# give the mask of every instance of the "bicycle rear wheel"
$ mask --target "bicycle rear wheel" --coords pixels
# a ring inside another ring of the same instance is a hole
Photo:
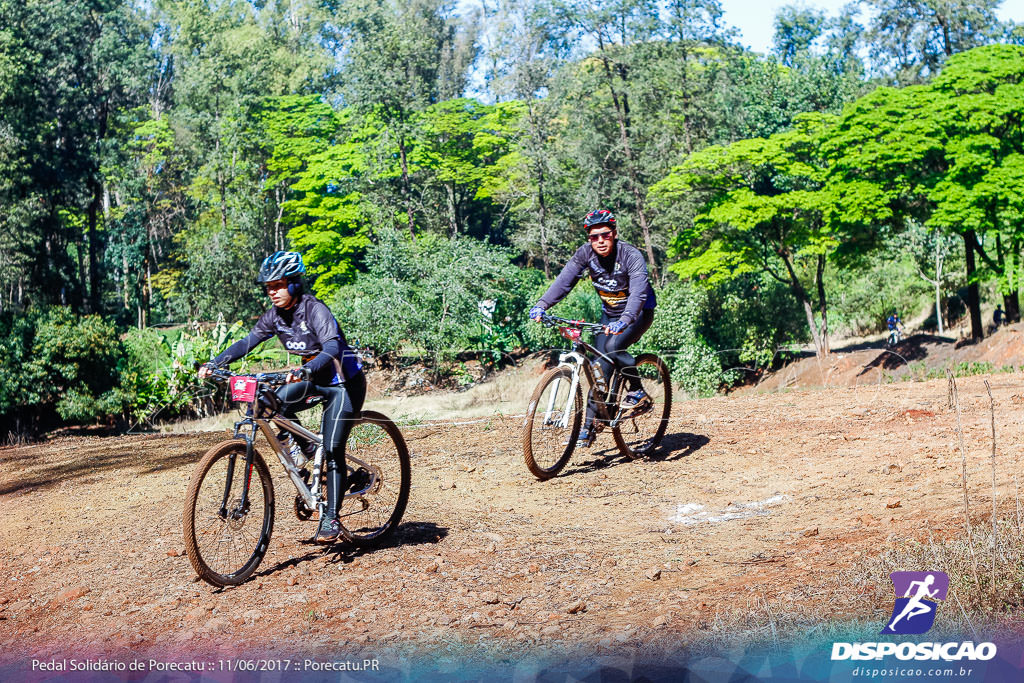
[[[400,430],[388,417],[373,411],[363,411],[361,419],[354,425],[346,445],[346,458],[348,469],[346,481],[346,494],[339,511],[343,536],[357,546],[369,546],[380,542],[394,532],[400,522],[408,502],[411,483],[411,469],[408,449]]]
[[[651,453],[663,439],[668,423],[671,408],[672,392],[671,381],[667,367],[661,359],[653,354],[642,354],[636,358],[635,370],[650,401],[632,409],[625,410],[625,414],[612,431],[616,444],[623,455],[631,459],[636,459]],[[619,405],[629,389],[628,382],[624,379],[619,395]],[[633,368],[625,368],[621,371],[624,375],[633,372]]]
[[[245,465],[246,443],[240,440],[231,440],[219,444],[208,451],[196,467],[187,490],[183,519],[183,528],[187,555],[197,575],[204,581],[217,587],[241,584],[255,571],[266,553],[273,528],[274,506],[273,485],[267,465],[258,452],[254,452],[252,468],[248,471]],[[246,477],[250,480],[247,506],[242,506],[241,497]]]
[[[538,480],[546,480],[555,476],[564,468],[572,453],[579,435],[583,414],[582,392],[578,384],[571,392],[573,372],[568,368],[558,367],[547,370],[542,376],[531,397],[524,423],[523,438],[524,458],[527,468]]]

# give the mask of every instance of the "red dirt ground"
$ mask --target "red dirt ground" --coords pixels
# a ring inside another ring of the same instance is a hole
[[[754,614],[760,605],[797,614],[826,600],[849,603],[848,619],[883,620],[892,602],[850,599],[863,560],[929,531],[941,538],[957,533],[963,503],[954,414],[948,407],[945,380],[739,395],[676,403],[664,448],[652,458],[631,463],[615,454],[611,436],[603,433],[591,451],[577,452],[561,477],[535,482],[523,465],[517,419],[497,418],[468,425],[417,425],[404,428],[412,453],[413,491],[404,522],[393,542],[373,551],[309,545],[314,522],[299,522],[290,511],[291,488],[278,463],[272,463],[279,507],[269,553],[254,577],[240,587],[219,591],[197,581],[183,549],[181,514],[190,472],[205,450],[227,437],[225,432],[65,439],[0,450],[0,645],[7,654],[47,656],[66,653],[68,643],[90,653],[225,651],[242,647],[268,652],[293,650],[298,641],[309,651],[404,649],[456,654],[468,648],[506,655],[546,648],[592,653],[674,646],[720,630],[763,636],[766,622]],[[973,504],[983,511],[991,505],[990,426],[983,376],[959,380]],[[1000,502],[1011,506],[1023,426],[1019,405],[1024,383],[1020,374],[992,375],[1000,448],[996,465]]]

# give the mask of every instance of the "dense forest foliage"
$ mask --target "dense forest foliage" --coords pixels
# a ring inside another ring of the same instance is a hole
[[[859,0],[834,17],[799,4],[778,11],[770,54],[743,49],[716,0],[481,0],[480,4],[421,0],[0,0],[0,427],[22,431],[48,422],[47,414],[75,421],[119,415],[133,420],[197,409],[196,388],[187,368],[241,333],[268,302],[253,282],[260,260],[276,249],[302,252],[314,292],[334,309],[349,337],[380,354],[419,357],[450,371],[466,349],[496,360],[514,349],[543,347],[556,340],[525,321],[525,311],[582,241],[580,218],[593,208],[608,207],[619,217],[620,236],[645,252],[660,301],[658,321],[642,342],[669,355],[675,377],[691,395],[708,394],[781,361],[780,351],[807,342],[826,355],[831,335],[875,332],[894,308],[941,328],[966,309],[973,337],[983,336],[982,302],[1000,297],[1011,320],[1018,317],[1024,243],[1024,27],[997,19],[998,0]],[[581,315],[595,315],[595,299],[581,287],[562,306]]]

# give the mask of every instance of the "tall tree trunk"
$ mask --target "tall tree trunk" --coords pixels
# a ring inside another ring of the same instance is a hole
[[[1019,291],[1014,291],[1003,295],[1004,309],[1004,318],[1005,322],[1018,322],[1020,318]]]
[[[100,312],[100,287],[97,260],[98,245],[99,239],[98,232],[99,214],[102,201],[102,184],[95,178],[90,178],[88,184],[91,192],[91,196],[87,211],[88,238],[87,242],[88,256],[88,272],[89,290],[87,312],[96,313]]]
[[[78,276],[77,274],[78,286],[78,308],[79,312],[87,309],[89,304],[89,300],[87,288],[88,278],[87,266],[83,257],[83,243],[88,241],[87,235],[78,235],[78,245],[76,249]]]
[[[451,236],[454,238],[458,233],[458,226],[456,210],[456,204],[454,183],[446,183],[445,186],[448,208],[449,225],[451,229]]]
[[[104,205],[104,187],[100,175],[100,170],[97,163],[97,168],[90,176],[87,183],[90,191],[90,202],[87,210],[89,235],[88,236],[89,310],[96,313],[100,311],[101,298],[98,266],[99,234],[98,236],[100,210]],[[100,153],[100,146],[106,135],[108,118],[106,101],[103,101],[97,113],[97,143],[96,154],[98,160]]]
[[[819,255],[817,260],[816,277],[816,284],[818,292],[820,314],[821,318],[820,336],[822,347],[822,351],[825,356],[830,355],[830,346],[828,336],[827,307],[826,295],[824,285],[825,255]]]
[[[541,250],[541,258],[546,279],[552,277],[548,252],[547,229],[547,209],[545,191],[545,177],[544,168],[539,158],[540,154],[538,148],[542,148],[543,144],[537,120],[537,115],[532,102],[533,97],[527,97],[528,119],[530,126],[530,145],[533,158],[533,169],[536,175],[537,196]]]
[[[976,269],[975,256],[976,235],[973,230],[969,230],[964,233],[966,270],[968,282],[968,306],[971,323],[971,337],[977,340],[983,338],[984,334],[980,305],[979,287],[974,278]]]
[[[817,328],[812,303],[809,297],[806,296],[806,292],[801,289],[801,292],[795,292],[796,296],[802,303],[812,337],[812,342],[815,348],[815,353],[818,358],[823,358],[825,355],[821,337]]]
[[[940,247],[940,240],[936,238],[935,261],[935,294],[936,316],[939,336],[944,333],[943,319],[941,307],[941,292],[942,274],[943,256]]]
[[[645,210],[644,199],[644,191],[641,186],[631,147],[629,132],[630,120],[628,97],[625,93],[619,93],[614,86],[614,77],[608,58],[601,58],[604,68],[616,113],[617,122],[631,186],[631,191],[634,197],[637,216],[641,229],[648,260],[654,279],[658,280],[658,272],[654,257],[650,234],[650,229]],[[618,64],[619,78],[625,82],[627,77],[625,67]]]
[[[400,135],[398,139],[401,169],[403,198],[405,199],[409,233],[411,238],[415,241],[414,217],[412,203],[411,183],[408,170],[407,153],[404,136]]]
[[[547,211],[544,190],[544,173],[542,168],[537,163],[536,168],[538,176],[537,193],[539,213],[541,249],[541,255],[545,277],[550,279],[551,275],[550,263],[548,255],[547,232]]]
[[[790,289],[803,306],[814,346],[816,355],[819,359],[827,355],[826,346],[819,331],[815,318],[812,301],[796,274],[787,252],[781,248],[775,251],[785,265],[789,278]]]

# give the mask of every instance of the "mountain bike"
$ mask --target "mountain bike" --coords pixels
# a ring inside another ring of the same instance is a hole
[[[651,453],[664,437],[671,409],[671,382],[667,367],[657,355],[646,353],[636,356],[635,365],[617,370],[605,383],[599,380],[593,359],[602,353],[581,339],[583,330],[599,332],[602,325],[555,317],[545,313],[540,321],[548,327],[558,327],[561,335],[572,343],[571,350],[560,355],[558,365],[543,374],[530,398],[523,429],[523,447],[526,466],[535,477],[544,481],[558,474],[568,462],[576,446],[585,411],[582,388],[583,377],[589,383],[596,405],[594,427],[599,430],[609,427],[620,453],[630,459],[637,459]],[[629,387],[624,373],[634,373],[650,399],[632,408],[619,407]]]
[[[226,370],[214,369],[210,378],[229,384],[231,399],[246,406],[245,418],[235,423],[233,437],[212,447],[197,464],[186,493],[183,522],[186,551],[195,572],[204,581],[217,587],[242,584],[257,568],[266,554],[273,529],[275,506],[275,493],[268,465],[254,444],[258,432],[262,432],[296,489],[293,512],[303,522],[323,515],[326,507],[325,462],[321,436],[281,414],[282,404],[273,389],[288,382],[288,372],[236,375]],[[339,514],[343,539],[357,546],[371,546],[392,534],[402,518],[408,501],[411,474],[408,449],[400,430],[386,415],[364,410],[350,432],[346,447],[346,489]],[[313,453],[310,460],[298,444],[303,444]],[[318,402],[323,398],[314,396],[307,399],[310,404]]]
[[[898,345],[902,338],[902,332],[899,328],[895,328],[891,330],[890,329],[890,333],[886,341],[886,345],[888,348],[892,348]]]

